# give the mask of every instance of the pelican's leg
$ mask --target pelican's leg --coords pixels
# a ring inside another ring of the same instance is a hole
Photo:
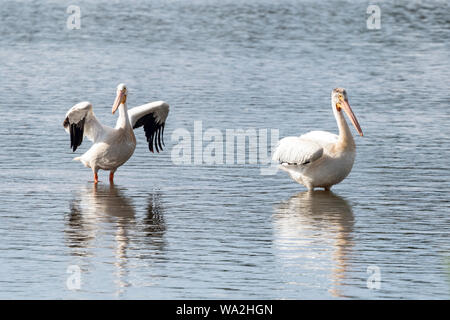
[[[330,191],[331,190],[331,186],[325,186],[324,189],[326,191]]]
[[[96,168],[92,168],[92,170],[94,174],[94,184],[97,184],[99,182],[98,177],[98,169]]]
[[[110,173],[109,178],[110,184],[114,184],[114,176],[115,170],[111,170]]]

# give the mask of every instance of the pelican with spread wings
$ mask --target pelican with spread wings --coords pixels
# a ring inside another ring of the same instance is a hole
[[[348,100],[346,90],[342,88],[337,88],[332,91],[331,95],[332,109],[338,125],[339,131],[339,135],[334,134],[324,131],[312,131],[298,137],[287,137],[280,140],[276,149],[273,154],[272,160],[280,162],[280,168],[289,173],[292,179],[312,190],[317,187],[321,187],[328,191],[334,185],[345,179],[352,169],[356,153],[356,146],[351,132],[342,111],[346,113],[359,134],[363,137],[363,133],[357,119],[350,106]]]
[[[143,127],[145,132],[150,152],[162,150],[164,145],[163,135],[165,123],[169,112],[169,105],[163,101],[158,101],[142,105],[128,110],[126,101],[128,93],[127,88],[124,84],[119,84],[117,88],[117,94],[112,109],[113,114],[119,109],[119,116],[115,127],[113,128],[101,124],[94,114],[91,102],[81,102],[72,107],[67,113],[63,125],[66,131],[70,134],[71,146],[74,153],[81,144],[85,136],[94,143],[92,147],[82,155],[73,159],[80,161],[87,167],[91,168],[94,174],[94,183],[98,183],[98,172],[100,169],[110,171],[109,179],[112,184],[114,181],[114,174],[118,167],[122,165],[133,155],[136,145],[136,141],[134,129]]]

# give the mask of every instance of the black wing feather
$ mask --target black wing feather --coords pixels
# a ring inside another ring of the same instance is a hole
[[[158,124],[155,117],[152,113],[150,113],[138,119],[133,128],[134,129],[144,126],[144,129],[147,140],[149,146],[149,150],[153,153],[155,148],[158,153],[163,150],[164,141],[163,139],[163,144],[161,144],[161,136],[163,136],[164,127],[164,123]]]
[[[63,126],[65,127],[69,126],[70,137],[71,141],[71,147],[73,151],[74,153],[81,144],[83,140],[84,132],[84,130],[85,118],[81,119],[78,123],[70,123],[68,116],[63,122]]]
[[[162,150],[161,137],[164,126],[164,123],[158,131],[158,144],[160,149]]]

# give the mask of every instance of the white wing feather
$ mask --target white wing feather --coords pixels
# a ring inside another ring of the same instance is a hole
[[[150,151],[153,152],[155,148],[158,153],[163,150],[164,142],[164,132],[165,122],[169,112],[169,105],[163,101],[158,101],[135,107],[128,111],[130,122],[134,129],[141,127],[143,127]]]
[[[299,137],[286,137],[279,141],[278,145],[272,157],[273,160],[283,164],[294,165],[308,164],[318,159],[322,156],[323,152],[323,148],[318,144],[313,141],[309,140],[302,139]]]
[[[339,139],[338,135],[330,133],[331,132],[321,131],[311,131],[299,137],[300,139],[305,140],[313,141],[323,147],[324,147],[329,144],[336,143]]]
[[[156,101],[133,108],[128,111],[128,114],[132,127],[134,127],[137,121],[141,118],[148,114],[153,113],[154,117],[156,120],[157,124],[161,124],[165,122],[169,112],[169,106],[166,102],[162,101]]]
[[[83,132],[86,137],[90,140],[94,142],[103,134],[105,128],[98,120],[93,112],[92,104],[86,101],[85,102],[81,102],[73,106],[66,114],[66,118],[64,127],[66,132],[70,134],[70,125],[75,124],[79,124],[84,118],[84,128]]]
[[[336,143],[338,140],[338,136],[329,132],[321,131],[312,131],[299,137],[287,137],[279,141],[278,145],[273,155],[272,159],[280,163],[290,165],[299,165],[311,163],[322,157],[325,147],[330,144]]]

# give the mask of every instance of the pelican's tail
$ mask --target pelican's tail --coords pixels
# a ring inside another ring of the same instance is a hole
[[[89,162],[82,158],[84,157],[81,156],[79,157],[77,157],[73,158],[73,161],[79,161],[86,167],[90,167],[90,166]]]
[[[90,168],[91,166],[90,161],[84,157],[83,157],[84,155],[84,154],[78,157],[73,158],[72,161],[79,161],[86,167]]]

